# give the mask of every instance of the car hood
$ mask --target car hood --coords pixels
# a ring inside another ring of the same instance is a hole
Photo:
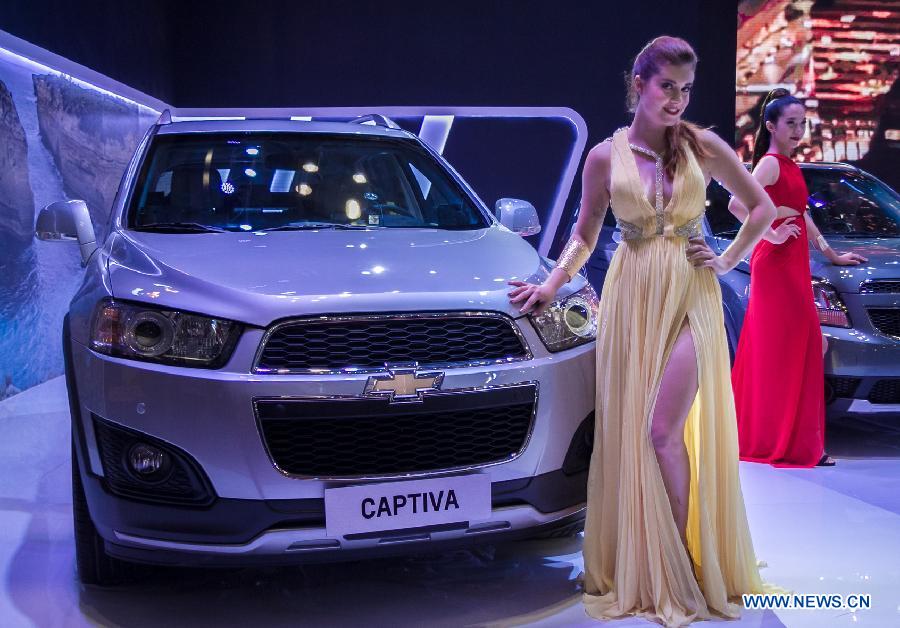
[[[109,242],[109,277],[113,296],[265,326],[278,318],[322,313],[407,311],[472,310],[500,311],[517,317],[518,310],[508,304],[509,280],[543,281],[550,267],[527,242],[501,225],[469,231],[386,229],[359,231],[331,230],[255,233],[166,234],[128,231],[114,233]],[[572,281],[565,291],[579,289],[584,281]]]
[[[839,253],[852,252],[857,253],[867,258],[868,262],[855,266],[835,266],[819,251],[811,249],[811,274],[825,279],[841,293],[858,293],[862,281],[878,279],[900,279],[900,238],[873,238],[869,239],[829,237],[828,241],[832,248]]]

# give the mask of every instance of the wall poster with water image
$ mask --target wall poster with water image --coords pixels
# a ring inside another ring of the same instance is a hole
[[[0,53],[0,400],[63,373],[61,334],[63,318],[83,273],[77,244],[70,242],[43,242],[32,237],[36,215],[45,205],[60,200],[83,199],[88,205],[96,229],[105,223],[122,174],[145,130],[155,121],[158,113],[2,49]]]

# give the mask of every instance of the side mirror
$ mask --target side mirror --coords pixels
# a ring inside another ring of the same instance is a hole
[[[534,235],[541,231],[541,227],[535,207],[527,201],[509,198],[501,198],[495,204],[495,213],[500,223],[512,231],[523,237]]]
[[[37,218],[35,229],[35,236],[39,239],[45,241],[78,241],[81,250],[82,264],[85,265],[97,247],[95,234],[87,206],[83,200],[72,200],[70,201],[59,201],[49,204],[41,210]]]

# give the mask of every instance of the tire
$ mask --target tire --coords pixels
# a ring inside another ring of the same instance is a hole
[[[133,565],[114,558],[105,553],[104,541],[97,531],[90,517],[76,457],[75,447],[73,441],[72,452],[72,487],[76,566],[79,579],[83,584],[104,587],[121,584],[130,580],[133,574]]]

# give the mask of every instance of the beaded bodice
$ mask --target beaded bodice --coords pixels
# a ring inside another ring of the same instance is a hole
[[[626,128],[621,128],[615,132],[611,140],[611,207],[624,239],[628,240],[658,236],[671,238],[680,237],[688,238],[701,234],[701,225],[705,204],[705,180],[699,164],[691,151],[687,150],[688,159],[677,167],[673,180],[672,195],[667,205],[663,204],[663,157],[648,148],[629,143]],[[636,161],[635,152],[648,156],[655,161],[654,201],[652,205],[646,197]]]

